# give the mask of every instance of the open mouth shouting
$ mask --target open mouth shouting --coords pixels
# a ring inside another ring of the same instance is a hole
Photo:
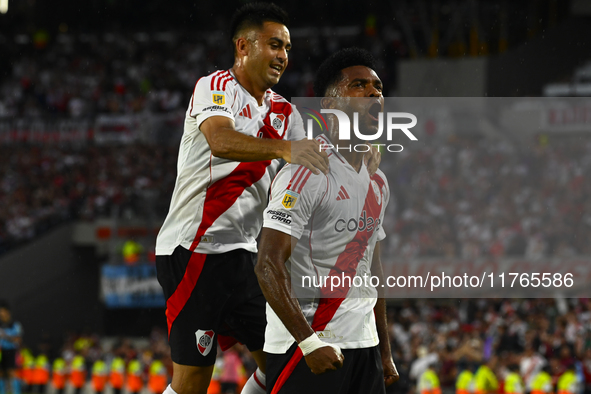
[[[379,121],[379,115],[382,110],[382,106],[380,102],[378,101],[377,101],[370,105],[368,109],[368,116],[372,121],[377,122]]]

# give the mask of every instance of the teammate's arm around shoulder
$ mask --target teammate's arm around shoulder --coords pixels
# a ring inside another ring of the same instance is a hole
[[[214,156],[236,161],[245,162],[259,161],[277,159],[283,159],[289,163],[300,164],[311,170],[316,174],[328,173],[328,158],[325,152],[319,150],[319,141],[305,139],[298,141],[291,141],[257,138],[243,134],[235,130],[234,121],[228,117],[220,116],[215,116],[207,119],[202,123],[200,128],[206,139]]]
[[[196,118],[197,124],[207,141],[214,156],[241,162],[250,162],[277,159],[283,159],[291,163],[304,165],[315,173],[328,172],[328,158],[324,152],[320,152],[319,145],[316,141],[292,142],[281,139],[271,139],[257,138],[237,131],[235,125],[235,118],[238,114],[235,106],[237,84],[229,71],[219,71],[201,79],[196,84],[189,108],[189,116]]]
[[[284,151],[289,150],[290,142],[282,140],[265,140],[246,135],[236,131],[234,121],[226,117],[220,116],[215,116],[207,119],[201,124],[200,129],[206,138],[211,150],[213,156],[224,158],[231,160],[244,162],[268,160],[280,158],[284,155]]]
[[[206,138],[214,156],[236,161],[245,162],[259,161],[277,159],[283,159],[289,163],[300,164],[311,170],[316,174],[328,173],[328,159],[325,152],[320,151],[318,141],[305,139],[298,141],[291,141],[257,138],[245,135],[235,130],[234,121],[226,117],[216,116],[206,119],[201,125],[201,130]]]

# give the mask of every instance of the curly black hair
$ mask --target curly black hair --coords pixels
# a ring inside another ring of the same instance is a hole
[[[317,97],[324,97],[328,89],[341,80],[342,76],[341,71],[346,68],[354,66],[365,66],[373,70],[376,69],[375,59],[368,51],[355,47],[341,49],[334,53],[323,62],[317,71],[314,83],[314,92]]]
[[[230,36],[234,44],[239,37],[239,35],[245,28],[262,28],[265,21],[266,22],[274,22],[282,24],[289,28],[289,16],[285,10],[273,3],[255,2],[248,3],[236,10],[232,18],[230,25]]]

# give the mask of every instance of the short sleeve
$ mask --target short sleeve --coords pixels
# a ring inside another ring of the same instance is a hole
[[[327,180],[324,174],[314,175],[308,168],[287,164],[278,174],[272,184],[270,201],[265,211],[263,227],[271,228],[289,234],[298,239],[302,236],[305,227],[314,210],[320,203],[327,189]]]
[[[292,104],[293,111],[291,117],[292,115],[292,121],[290,122],[290,126],[288,130],[287,136],[287,140],[293,141],[297,141],[306,138],[306,133],[304,127],[303,120],[300,114],[295,105]]]
[[[223,116],[234,120],[234,115],[232,111],[232,107],[234,99],[234,89],[231,76],[221,73],[202,78],[197,83],[191,100],[190,115],[196,119],[198,125],[210,117],[215,116]]]

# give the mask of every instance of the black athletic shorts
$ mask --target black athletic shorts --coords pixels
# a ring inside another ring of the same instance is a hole
[[[313,374],[307,364],[304,357],[301,358],[291,373],[286,373],[280,378],[284,383],[276,393],[283,394],[386,394],[383,373],[383,369],[379,347],[375,347],[358,349],[343,349],[344,362],[343,367],[335,371],[331,371],[318,375]],[[297,348],[297,344],[296,343],[284,354],[267,354],[266,385],[268,394],[274,392],[274,386],[285,368],[290,362]]]
[[[167,302],[166,312],[172,360],[177,364],[193,366],[212,366],[215,362],[218,336],[230,337],[244,344],[252,351],[262,349],[266,323],[265,300],[254,272],[256,261],[256,254],[240,249],[221,254],[208,254],[194,253],[180,246],[169,256],[156,256],[157,276]]]
[[[1,351],[0,370],[1,371],[5,372],[10,370],[14,370],[16,367],[16,350],[14,349],[2,349]]]

